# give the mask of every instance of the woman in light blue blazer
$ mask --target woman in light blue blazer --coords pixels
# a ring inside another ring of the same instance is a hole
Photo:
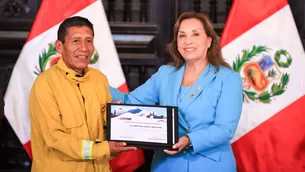
[[[241,113],[243,97],[242,96],[242,83],[240,75],[231,69],[231,68],[224,60],[221,53],[221,48],[216,34],[209,19],[202,13],[187,12],[182,14],[178,19],[174,27],[174,39],[168,46],[168,50],[173,60],[173,65],[162,65],[155,74],[142,85],[129,94],[123,94],[115,89],[111,88],[111,92],[114,100],[123,100],[123,103],[138,104],[153,104],[157,103],[167,106],[178,106],[179,112],[179,124],[178,128],[179,134],[179,141],[173,147],[180,151],[155,151],[152,163],[152,172],[236,172],[236,166],[234,157],[230,142],[236,130]]]

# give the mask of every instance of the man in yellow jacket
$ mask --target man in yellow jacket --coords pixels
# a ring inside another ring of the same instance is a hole
[[[133,147],[125,147],[126,144],[121,142],[111,142],[105,141],[105,132],[103,128],[106,124],[106,104],[112,101],[106,76],[97,70],[92,68],[88,67],[91,57],[94,51],[93,38],[94,40],[94,32],[92,23],[85,18],[79,17],[72,17],[67,19],[59,26],[58,33],[58,39],[55,44],[56,50],[62,57],[57,64],[38,76],[33,85],[30,96],[31,132],[31,143],[33,156],[32,167],[32,172],[107,172],[111,170],[108,162],[111,156],[115,156],[121,152],[137,149]]]

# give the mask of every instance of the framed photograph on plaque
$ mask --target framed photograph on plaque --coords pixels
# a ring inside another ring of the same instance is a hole
[[[166,149],[173,150],[172,147],[174,144],[178,142],[178,108],[170,106],[159,106],[145,105],[123,104],[119,104],[107,103],[107,141],[115,141],[126,142],[128,146],[134,146],[139,148],[148,149]]]

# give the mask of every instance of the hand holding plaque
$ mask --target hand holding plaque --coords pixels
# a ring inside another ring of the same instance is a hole
[[[117,142],[109,141],[108,144],[109,142],[110,154],[111,156],[115,156],[119,154],[120,153],[128,151],[136,150],[136,147],[134,147],[126,146],[126,143],[122,142]]]

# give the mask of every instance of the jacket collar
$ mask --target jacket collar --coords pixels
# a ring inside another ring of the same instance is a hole
[[[184,113],[187,108],[200,94],[206,87],[214,78],[216,75],[216,67],[210,64],[208,64],[204,70],[202,72],[199,77],[193,85],[186,93],[185,98],[180,102],[179,107],[180,109],[181,107],[181,112]],[[176,106],[178,105],[178,97],[180,90],[184,74],[185,66],[185,62],[182,67],[176,71],[172,73],[170,79],[172,81],[168,82],[173,84],[169,84],[170,92],[168,98],[169,96],[169,103]],[[189,128],[186,121],[184,119],[183,114],[179,114],[179,122],[183,127],[187,129]]]
[[[78,74],[78,73],[71,69],[67,67],[63,60],[62,59],[61,57],[60,59],[56,65],[64,74],[65,77],[70,81],[77,85],[78,84],[83,82],[89,78],[90,69],[91,68],[87,67],[84,72],[86,74],[82,75]]]

